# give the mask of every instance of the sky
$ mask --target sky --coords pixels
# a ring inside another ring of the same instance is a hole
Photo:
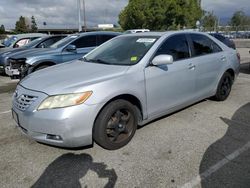
[[[76,4],[77,0],[0,0],[0,25],[4,24],[7,29],[15,28],[15,23],[21,15],[26,17],[30,17],[34,15],[38,24],[40,28],[44,27],[41,23],[46,22],[47,24],[46,28],[77,28],[77,13]],[[87,26],[93,27],[99,24],[108,23],[117,24],[119,12],[128,4],[128,0],[85,0],[86,10]],[[233,13],[237,10],[241,10],[245,11],[250,16],[250,0],[202,0],[202,8],[208,11],[213,11],[216,15],[222,19],[227,19],[231,17]]]

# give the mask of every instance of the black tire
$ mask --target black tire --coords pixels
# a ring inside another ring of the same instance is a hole
[[[51,66],[49,65],[43,65],[39,66],[32,71],[34,72],[47,68]]]
[[[137,128],[138,120],[137,111],[136,106],[125,100],[120,99],[110,103],[105,106],[99,114],[95,122],[93,130],[93,138],[96,143],[102,147],[109,150],[115,150],[120,148],[128,144],[134,135]]]
[[[233,79],[231,75],[229,74],[231,73],[225,72],[222,77],[218,85],[216,95],[214,96],[215,100],[220,101],[225,101],[228,97],[230,94],[233,82]]]

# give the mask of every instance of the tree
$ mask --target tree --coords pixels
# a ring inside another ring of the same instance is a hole
[[[4,25],[1,25],[0,28],[0,34],[5,34],[5,29]]]
[[[16,22],[15,31],[18,33],[27,33],[29,30],[29,28],[27,24],[26,23],[25,17],[21,16],[20,16],[19,20]]]
[[[139,28],[147,28],[153,30],[159,30],[178,29],[186,27],[194,28],[196,21],[200,19],[202,15],[202,11],[197,0],[129,0],[128,4],[123,11],[119,14],[119,23],[124,30]]]
[[[38,29],[36,21],[34,16],[32,16],[31,19],[31,32],[37,32]]]
[[[245,12],[241,11],[236,11],[233,15],[230,22],[230,25],[237,31],[241,29],[245,26],[250,25],[250,17],[245,14]]]
[[[218,20],[217,16],[212,13],[214,12],[206,12],[202,21],[202,24],[206,32],[207,31],[211,31],[216,30],[217,25],[218,21]]]

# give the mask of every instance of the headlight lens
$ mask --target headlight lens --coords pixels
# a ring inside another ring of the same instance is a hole
[[[67,107],[72,106],[78,105],[83,103],[92,95],[92,91],[90,91],[86,92],[73,94],[69,94],[53,96],[47,98],[42,102],[38,108],[38,110],[51,109]]]

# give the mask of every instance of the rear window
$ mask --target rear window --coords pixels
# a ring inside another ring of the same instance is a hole
[[[193,42],[193,51],[192,55],[195,56],[199,56],[206,55],[214,53],[221,52],[222,50],[216,43],[206,36],[198,34],[190,34],[192,42]]]

